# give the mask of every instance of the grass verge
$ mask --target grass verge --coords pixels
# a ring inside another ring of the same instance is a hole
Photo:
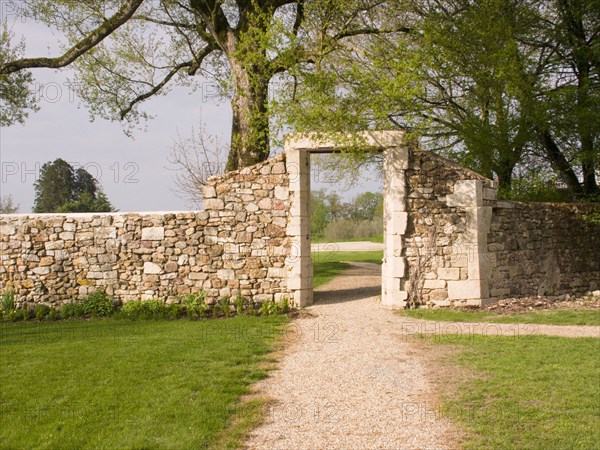
[[[481,322],[504,323],[523,323],[540,324],[563,325],[600,325],[600,310],[587,308],[569,309],[545,310],[526,312],[518,312],[507,314],[500,314],[490,311],[461,311],[449,309],[427,309],[403,310],[402,314],[414,318],[438,321],[457,322]]]
[[[596,449],[600,438],[600,382],[600,339],[579,339],[538,336],[519,337],[446,335],[424,338],[435,346],[449,346],[452,350],[439,361],[448,371],[446,376],[440,374],[444,401],[443,412],[461,425],[467,432],[464,448],[469,449]]]
[[[314,275],[313,283],[316,288],[328,282],[348,267],[348,262],[368,262],[378,264],[382,264],[383,251],[351,252],[327,251],[313,252],[312,256]]]
[[[0,378],[3,382],[0,397],[0,439],[4,448],[210,448],[223,439],[223,430],[231,430],[225,448],[234,448],[257,422],[262,410],[261,402],[240,403],[240,398],[248,392],[250,385],[267,376],[269,356],[289,319],[283,316],[259,317],[240,316],[229,320],[199,321],[151,321],[105,320],[0,324]]]

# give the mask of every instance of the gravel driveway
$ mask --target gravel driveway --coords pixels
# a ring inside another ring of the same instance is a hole
[[[398,334],[399,316],[381,306],[378,300],[380,292],[380,266],[356,262],[339,277],[315,291],[315,304],[293,322],[286,351],[278,369],[258,385],[258,393],[274,400],[264,425],[253,431],[247,443],[247,448],[256,449],[446,449],[455,447],[451,422],[439,415],[439,406],[426,375],[425,363],[415,346]]]

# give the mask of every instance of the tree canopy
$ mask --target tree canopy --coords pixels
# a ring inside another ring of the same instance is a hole
[[[413,31],[398,35],[377,35],[362,41],[349,53],[332,55],[315,71],[308,72],[294,94],[295,102],[283,109],[289,121],[301,130],[340,130],[397,127],[420,138],[422,147],[443,152],[486,176],[497,178],[503,193],[509,195],[514,176],[528,171],[553,172],[575,197],[582,194],[592,198],[598,193],[597,174],[600,163],[600,2],[596,0],[455,0],[444,2],[433,0],[412,0],[398,4],[396,16],[404,18],[406,28]]]
[[[103,192],[99,189],[97,180],[83,168],[74,169],[70,164],[59,158],[52,162],[47,162],[42,166],[39,178],[35,183],[35,198],[33,212],[38,213],[50,213],[57,212],[61,213],[74,212],[110,212],[114,209]]]
[[[272,79],[286,73],[292,76],[295,69],[303,65],[318,66],[324,57],[352,46],[355,37],[398,31],[386,18],[387,1],[377,0],[134,0],[100,0],[75,2],[68,0],[26,0],[20,3],[27,14],[64,33],[68,39],[65,52],[55,57],[26,58],[14,59],[14,53],[4,52],[0,69],[3,84],[11,82],[21,86],[28,81],[28,69],[74,67],[77,73],[75,87],[93,115],[112,120],[125,120],[133,126],[148,117],[140,105],[151,96],[166,94],[172,86],[184,85],[202,89],[200,75],[213,77],[224,92],[231,92],[232,120],[232,137],[227,169],[232,170],[264,160],[269,156],[270,133],[269,86]],[[6,119],[8,123],[22,118],[17,115]],[[15,112],[21,109],[26,105],[14,105]]]

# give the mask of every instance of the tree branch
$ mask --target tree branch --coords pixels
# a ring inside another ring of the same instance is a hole
[[[199,54],[194,57],[194,59],[177,65],[171,69],[167,75],[163,79],[163,80],[146,93],[140,95],[131,101],[125,109],[121,110],[120,117],[122,121],[127,114],[131,111],[136,104],[156,94],[182,69],[188,68],[188,75],[194,75],[199,68],[204,58],[214,51],[215,47],[209,45],[202,50]]]
[[[59,68],[67,66],[73,62],[88,51],[96,46],[117,29],[128,21],[138,9],[144,0],[128,0],[120,10],[113,16],[104,22],[87,36],[72,47],[64,55],[54,58],[26,58],[17,60],[6,64],[0,68],[0,74],[10,74],[24,69],[33,68]]]

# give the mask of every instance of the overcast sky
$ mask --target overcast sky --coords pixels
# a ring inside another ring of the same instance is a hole
[[[210,97],[211,81],[206,80],[205,89],[191,93],[181,87],[164,96],[152,98],[144,104],[144,109],[156,117],[148,122],[147,131],[135,131],[133,140],[125,135],[120,124],[99,119],[91,123],[87,111],[69,87],[68,79],[71,74],[68,70],[57,71],[37,68],[33,73],[35,80],[34,88],[40,99],[40,111],[30,114],[24,125],[15,125],[0,129],[0,155],[2,174],[0,188],[0,196],[12,195],[22,214],[30,212],[33,205],[34,193],[33,183],[43,163],[61,158],[76,166],[83,166],[100,181],[102,188],[114,206],[121,211],[170,211],[190,209],[192,205],[188,204],[174,193],[173,170],[167,159],[171,147],[179,135],[185,138],[191,136],[193,126],[197,131],[202,125],[207,133],[218,136],[224,142],[230,142],[231,111],[228,102]],[[7,10],[5,3],[1,2],[3,19],[7,18],[16,40],[26,39],[26,57],[55,56],[59,54],[57,43],[61,38],[43,25],[12,10]],[[369,190],[381,189],[379,183],[368,183]],[[314,183],[313,188],[333,186]],[[346,197],[362,189],[353,189]]]

